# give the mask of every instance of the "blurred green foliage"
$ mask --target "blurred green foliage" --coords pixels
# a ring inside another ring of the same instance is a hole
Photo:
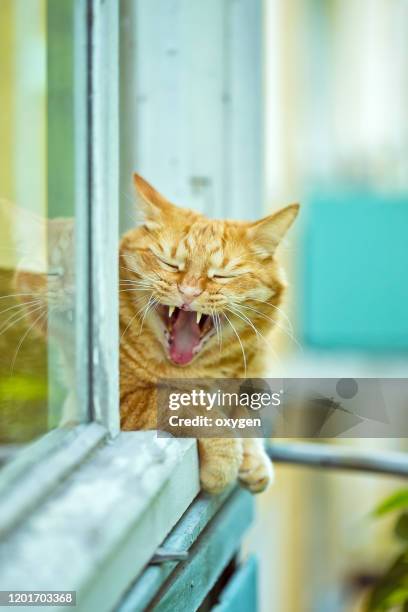
[[[381,503],[374,511],[374,516],[381,517],[393,512],[399,513],[394,526],[394,535],[399,541],[402,549],[400,553],[387,569],[377,582],[370,594],[367,603],[366,612],[385,612],[391,610],[398,610],[402,612],[408,612],[408,487],[397,491]]]

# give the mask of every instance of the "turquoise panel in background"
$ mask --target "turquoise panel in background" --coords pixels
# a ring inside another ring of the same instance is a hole
[[[389,198],[363,193],[342,192],[335,195],[312,197],[303,208],[304,213],[304,233],[299,270],[301,291],[299,296],[298,307],[305,344],[323,348],[364,349],[370,351],[408,351],[408,198]]]

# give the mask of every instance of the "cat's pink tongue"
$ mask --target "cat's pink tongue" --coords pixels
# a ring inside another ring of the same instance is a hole
[[[173,362],[179,365],[186,365],[194,358],[194,350],[198,345],[200,341],[200,330],[199,326],[196,322],[196,313],[194,312],[180,310],[172,329],[172,340],[170,346],[170,356]]]

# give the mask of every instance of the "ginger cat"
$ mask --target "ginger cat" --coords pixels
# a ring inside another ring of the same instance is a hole
[[[134,182],[143,218],[143,224],[127,232],[120,242],[120,379],[121,427],[125,430],[154,429],[156,425],[156,383],[159,378],[233,378],[262,376],[265,350],[259,338],[268,336],[276,322],[285,287],[282,272],[275,258],[276,249],[298,212],[298,205],[294,204],[256,222],[247,222],[211,220],[200,214],[171,204],[140,176],[134,174]],[[240,484],[255,493],[264,490],[272,480],[271,465],[260,439],[206,438],[198,441],[201,485],[207,492],[218,493],[238,478]],[[220,351],[217,338],[222,333],[222,347]]]

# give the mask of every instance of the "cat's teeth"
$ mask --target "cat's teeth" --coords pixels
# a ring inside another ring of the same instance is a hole
[[[175,309],[175,306],[169,306],[168,315],[169,319],[171,317]]]
[[[196,312],[196,321],[198,325],[200,321],[201,320],[202,316],[203,313],[200,312]]]

